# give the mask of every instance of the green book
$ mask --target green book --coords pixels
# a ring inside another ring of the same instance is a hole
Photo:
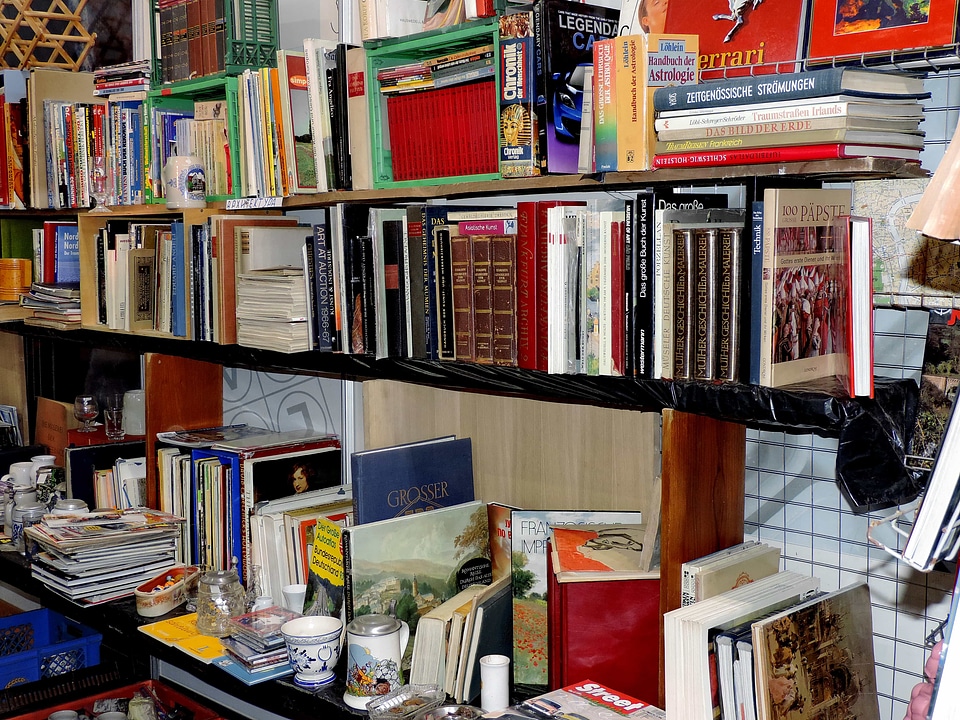
[[[32,236],[33,229],[42,227],[42,220],[33,218],[5,217],[0,219],[0,255],[4,258],[25,258],[32,259],[34,255]]]

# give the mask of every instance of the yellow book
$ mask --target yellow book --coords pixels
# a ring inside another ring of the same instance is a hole
[[[225,654],[223,646],[218,638],[201,634],[197,626],[197,612],[187,615],[179,616],[142,626],[137,628],[142,632],[168,645],[178,648],[201,662],[208,663]]]
[[[697,83],[697,60],[700,40],[697,35],[672,34],[651,34],[647,35],[624,35],[616,38],[614,57],[617,109],[617,171],[646,170],[651,168],[655,142],[653,92],[660,87]]]

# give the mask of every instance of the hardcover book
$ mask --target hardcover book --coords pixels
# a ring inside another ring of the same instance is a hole
[[[582,530],[566,527],[553,527],[553,541],[548,557],[548,678],[550,687],[560,687],[588,676],[604,684],[612,684],[636,697],[657,697],[659,682],[659,659],[655,653],[637,653],[637,648],[656,646],[659,641],[659,619],[660,585],[659,572],[643,572],[639,567],[643,533],[643,526],[611,525]],[[562,569],[588,567],[588,571]],[[604,642],[598,644],[597,637],[604,637]]]
[[[548,683],[547,612],[548,587],[547,558],[547,543],[550,526],[563,524],[624,523],[641,523],[641,512],[634,511],[513,510],[511,522],[511,532],[513,587],[513,630],[514,634],[513,675],[515,683],[541,685]]]
[[[771,189],[764,191],[764,222],[760,385],[774,387],[838,376],[846,370],[847,344],[843,307],[850,289],[843,266],[844,255],[833,230],[834,217],[850,213],[851,193],[848,189]]]
[[[486,504],[479,500],[452,506],[344,528],[342,538],[344,561],[345,618],[348,623],[357,615],[369,613],[388,613],[408,622],[430,607],[447,600],[469,585],[490,583],[492,579]],[[415,640],[415,627],[411,626],[411,641]]]
[[[663,27],[659,29],[653,27],[648,31],[699,35],[699,66],[702,79],[794,71],[804,55],[804,34],[808,0],[786,0],[778,4],[767,2],[745,3],[731,1],[705,5],[695,0],[670,0]]]
[[[314,153],[305,60],[303,52],[280,50],[278,54],[278,66],[280,77],[284,143],[289,186],[293,193],[315,192],[317,188],[316,164]]]
[[[545,154],[541,166],[542,172],[559,173],[578,173],[578,161],[584,75],[585,67],[592,65],[592,45],[597,39],[614,37],[617,33],[618,11],[567,0],[540,0],[534,4],[534,20],[536,45],[537,93],[537,120],[540,139],[540,151]]]
[[[752,625],[758,717],[772,720],[797,720],[818,715],[825,711],[863,720],[876,720],[880,717],[875,673],[871,613],[863,610],[870,607],[870,589],[862,582],[814,598],[757,622]]]
[[[499,103],[500,172],[503,177],[526,177],[540,175],[539,152],[539,129],[537,123],[535,85],[536,77],[536,59],[534,55],[533,11],[521,11],[501,16],[499,20],[501,85]]]
[[[474,500],[474,486],[471,439],[447,436],[428,440],[383,448],[371,449],[353,453],[351,459],[355,523],[360,524],[432,510]]]
[[[902,67],[912,59],[925,64],[950,51],[946,48],[957,41],[957,3],[950,0],[929,0],[925,2],[857,3],[846,3],[839,0],[810,0],[811,6],[806,57],[814,63],[853,62],[889,62],[894,53],[897,57],[897,64]]]

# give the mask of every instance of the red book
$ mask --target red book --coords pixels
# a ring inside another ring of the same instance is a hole
[[[938,49],[956,43],[958,4],[953,0],[933,0],[924,6],[904,2],[898,15],[885,3],[866,3],[848,8],[831,0],[813,0],[809,26],[808,59],[825,62],[846,56],[885,55],[888,61],[891,51],[899,51],[897,55],[910,55],[908,49],[913,48],[916,56],[936,58]]]
[[[547,565],[548,684],[551,691],[588,678],[638,698],[657,698],[659,683],[659,623],[660,581],[657,577],[559,582],[553,568],[552,549],[548,540]]]
[[[526,369],[537,369],[537,365],[539,334],[537,330],[537,269],[541,263],[538,260],[536,201],[520,201],[517,205],[517,229],[516,268],[517,338],[517,366]]]
[[[856,145],[837,143],[716,151],[698,151],[655,155],[652,168],[681,167],[707,167],[711,166],[806,161],[866,157],[877,157],[919,161],[919,150],[910,148]]]
[[[649,32],[684,33],[699,35],[699,69],[701,81],[743,75],[797,71],[801,69],[797,63],[804,56],[805,0],[782,0],[778,3],[767,2],[755,3],[729,1],[729,8],[724,7],[727,3],[719,2],[706,9],[700,0],[670,0],[663,26],[658,28],[652,15],[648,18]]]

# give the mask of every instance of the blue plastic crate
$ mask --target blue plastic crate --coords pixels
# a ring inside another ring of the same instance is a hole
[[[41,609],[0,618],[0,688],[7,688],[99,664],[101,634],[56,612],[46,609]]]

